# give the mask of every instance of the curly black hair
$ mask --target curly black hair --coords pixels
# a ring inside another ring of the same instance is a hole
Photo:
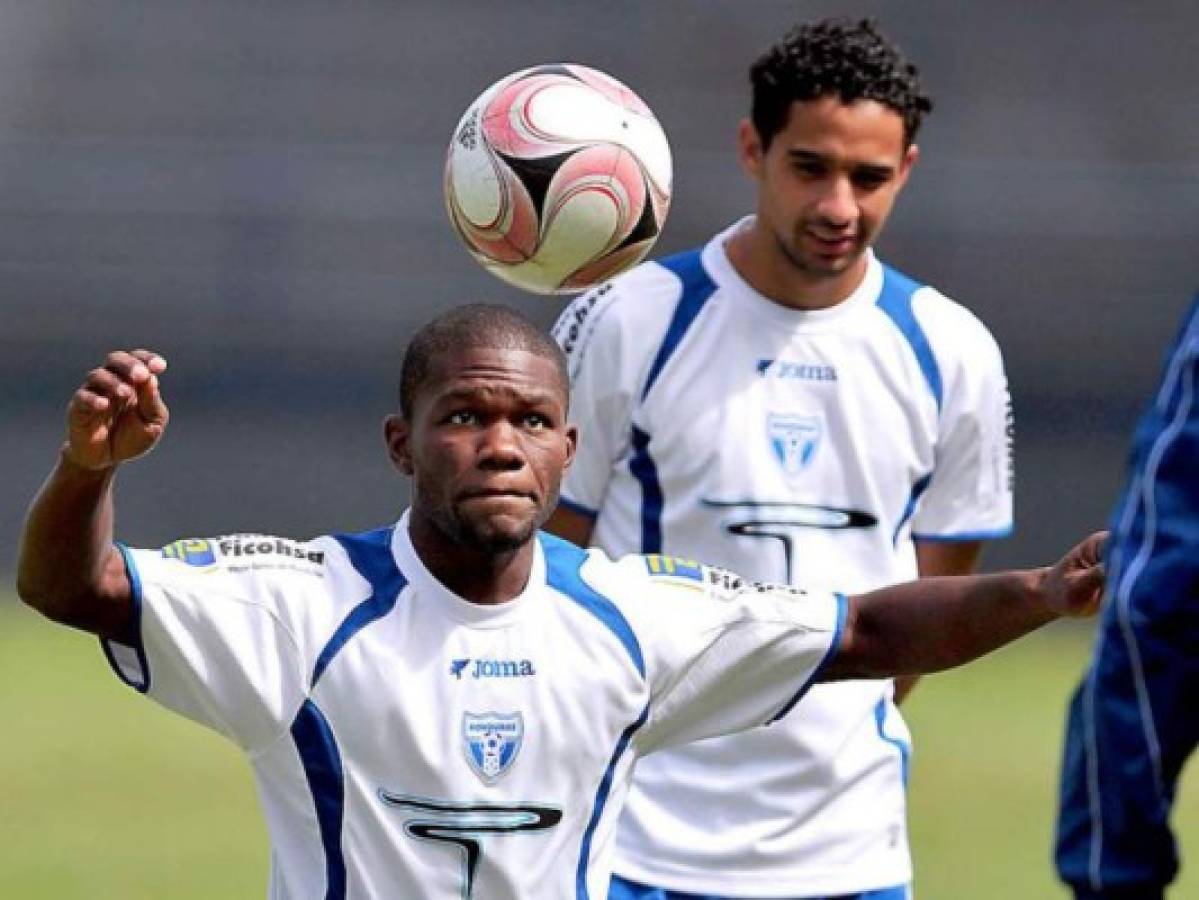
[[[792,102],[813,100],[834,94],[846,103],[862,99],[874,100],[896,111],[903,118],[905,146],[912,143],[924,115],[932,110],[932,100],[922,92],[917,70],[880,31],[873,20],[826,19],[796,27],[751,66],[752,101],[751,118],[765,149],[785,126]]]

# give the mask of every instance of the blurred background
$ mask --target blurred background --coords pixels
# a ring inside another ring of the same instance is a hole
[[[1155,381],[1164,349],[1199,279],[1199,5],[1191,1],[776,3],[775,0],[614,1],[0,0],[0,573],[11,572],[24,507],[55,459],[64,404],[81,377],[110,347],[152,346],[170,359],[171,433],[162,448],[123,477],[119,531],[132,544],[160,545],[178,536],[248,530],[303,536],[370,527],[394,517],[407,496],[382,452],[380,420],[393,406],[400,354],[411,331],[434,312],[469,299],[515,304],[548,326],[563,302],[520,294],[485,274],[456,243],[440,201],[442,153],[459,115],[482,88],[511,71],[539,62],[578,61],[610,72],[633,87],[656,112],[672,141],[676,170],[673,208],[655,256],[701,243],[748,209],[752,196],[732,152],[737,121],[747,111],[749,62],[797,20],[826,14],[874,15],[919,66],[937,105],[919,138],[923,156],[879,246],[891,262],[971,307],[991,327],[1005,352],[1017,417],[1017,534],[991,549],[988,568],[1047,559],[1106,519],[1122,477],[1130,431]],[[1050,688],[1029,674],[1022,657],[969,677],[983,682],[951,716],[935,685],[918,692],[911,711],[918,744],[915,805],[922,785],[961,763],[953,810],[913,807],[920,870],[927,873],[923,897],[1054,896],[1047,858],[1062,704],[1085,659],[1088,629],[1060,629],[1020,652],[1053,665]],[[122,776],[89,777],[74,797],[162,793],[141,783],[160,720],[106,683],[100,658],[85,640],[60,636],[0,599],[0,699],[29,738],[22,750],[0,745],[0,837],[20,831],[26,843],[0,841],[0,894],[4,896],[138,897],[132,883],[93,882],[91,856],[79,864],[79,894],[61,861],[28,862],[25,855],[66,840],[57,829],[69,820],[98,854],[113,854],[101,838],[115,815],[132,829],[120,851],[142,878],[165,851],[137,849],[157,827],[113,809],[89,812],[29,781],[30,766],[44,765],[49,784],[103,748],[133,755],[139,764]],[[962,817],[988,805],[961,800],[969,785],[980,790],[990,771],[969,768],[998,730],[1035,742],[1028,805],[998,831],[1027,836],[1030,859],[1011,862],[981,838],[978,853],[998,874],[1036,867],[1033,894],[970,862],[963,887],[942,887],[941,839],[921,830],[942,823],[950,846],[971,833]],[[247,855],[248,893],[180,885],[144,896],[260,896],[266,857],[244,778],[252,838],[230,840]],[[85,681],[93,714],[108,703],[130,716],[115,745],[65,705]],[[1028,678],[1030,697],[1010,700],[1010,723],[992,717],[967,724],[981,704],[995,711],[1015,672]],[[87,672],[41,702],[44,669]],[[36,890],[16,878],[45,870]],[[120,744],[144,726],[154,739]]]

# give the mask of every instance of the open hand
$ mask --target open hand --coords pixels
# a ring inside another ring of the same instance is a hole
[[[165,359],[148,349],[110,352],[104,365],[89,372],[83,383],[71,398],[67,412],[67,440],[63,454],[68,461],[84,469],[100,471],[145,454],[154,446],[164,433],[170,415],[159,391],[158,377],[168,367]]]
[[[1045,570],[1042,583],[1046,603],[1052,611],[1062,616],[1083,617],[1094,615],[1098,611],[1105,586],[1105,569],[1102,560],[1108,533],[1098,532],[1090,536],[1073,548],[1053,566]]]

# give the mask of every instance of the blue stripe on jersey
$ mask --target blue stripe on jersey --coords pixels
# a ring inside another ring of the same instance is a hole
[[[910,748],[908,744],[904,741],[886,734],[884,728],[888,710],[888,704],[886,698],[881,698],[875,707],[874,712],[878,735],[883,741],[892,745],[898,749],[900,756],[902,776],[904,785],[908,784]]]
[[[848,601],[845,595],[838,593],[835,595],[838,606],[836,623],[834,633],[828,648],[820,662],[799,690],[766,724],[770,725],[787,715],[819,678],[838,651],[848,611]]]
[[[344,816],[344,776],[340,753],[329,723],[312,700],[306,699],[290,728],[312,795],[325,857],[326,877],[325,900],[345,900],[347,880],[345,862],[341,844],[342,825]]]
[[[900,885],[892,887],[863,892],[857,895],[855,900],[912,900],[908,885]]]
[[[660,260],[657,263],[672,272],[681,281],[681,290],[678,302],[662,343],[651,366],[640,398],[644,400],[669,359],[678,348],[686,333],[717,286],[702,265],[702,249],[695,249]]]
[[[598,786],[591,816],[583,836],[576,874],[576,900],[588,900],[589,894],[586,881],[590,860],[591,843],[609,796],[616,766],[635,733],[642,727],[647,720],[650,708],[647,702],[638,719],[626,728],[618,741],[604,775]]]
[[[139,573],[132,555],[128,548],[122,544],[116,543],[116,547],[122,555],[131,590],[131,611],[129,628],[130,641],[114,641],[122,645],[129,647],[135,651],[141,673],[141,681],[130,679],[118,664],[111,647],[112,641],[105,638],[100,639],[103,651],[111,667],[121,681],[143,694],[149,692],[151,676],[142,638],[141,624],[143,600],[143,588]]]
[[[1001,528],[964,532],[959,532],[942,534],[924,533],[912,533],[913,540],[929,543],[949,543],[991,540],[1008,537],[1014,533],[1014,526],[1010,524]]]
[[[591,613],[617,637],[625,648],[640,675],[644,678],[646,673],[643,654],[637,638],[627,620],[615,605],[584,582],[579,573],[580,568],[587,558],[587,553],[571,543],[541,531],[539,535],[545,558],[547,583]]]
[[[641,883],[613,874],[607,900],[738,900],[724,895],[686,893]],[[818,897],[810,897],[806,900],[912,900],[908,885],[897,886],[851,894],[839,894],[835,897],[822,895]]]
[[[662,552],[662,533],[661,520],[664,498],[659,479],[656,465],[649,451],[650,435],[633,425],[631,436],[631,442],[633,453],[629,461],[630,472],[640,484],[642,492],[641,521],[641,552],[647,554],[657,554]]]
[[[391,547],[394,525],[365,533],[353,535],[333,535],[345,550],[353,568],[371,585],[372,593],[349,613],[321,651],[314,667],[311,683],[314,687],[329,664],[340,650],[361,630],[391,612],[400,593],[408,582],[396,565]]]
[[[910,496],[893,533],[893,545],[897,544],[901,532],[904,526],[914,514],[916,506],[920,498],[931,482],[932,474],[931,472],[914,483]]]
[[[877,304],[892,320],[910,345],[926,381],[935,399],[939,411],[941,407],[943,392],[941,374],[927,337],[915,316],[912,305],[913,294],[923,286],[887,265],[883,265],[883,284]]]

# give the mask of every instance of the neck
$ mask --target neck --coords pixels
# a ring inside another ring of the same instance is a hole
[[[410,516],[409,533],[415,552],[430,573],[450,591],[468,601],[483,605],[495,605],[515,599],[527,585],[533,562],[535,535],[515,550],[496,552],[468,546],[452,540],[433,524],[414,510]]]
[[[804,271],[779,247],[777,237],[756,218],[751,226],[735,233],[727,242],[725,248],[730,263],[738,274],[757,292],[773,302],[791,309],[813,311],[834,307],[849,298],[862,282],[869,262],[865,253],[843,271],[832,274]]]

